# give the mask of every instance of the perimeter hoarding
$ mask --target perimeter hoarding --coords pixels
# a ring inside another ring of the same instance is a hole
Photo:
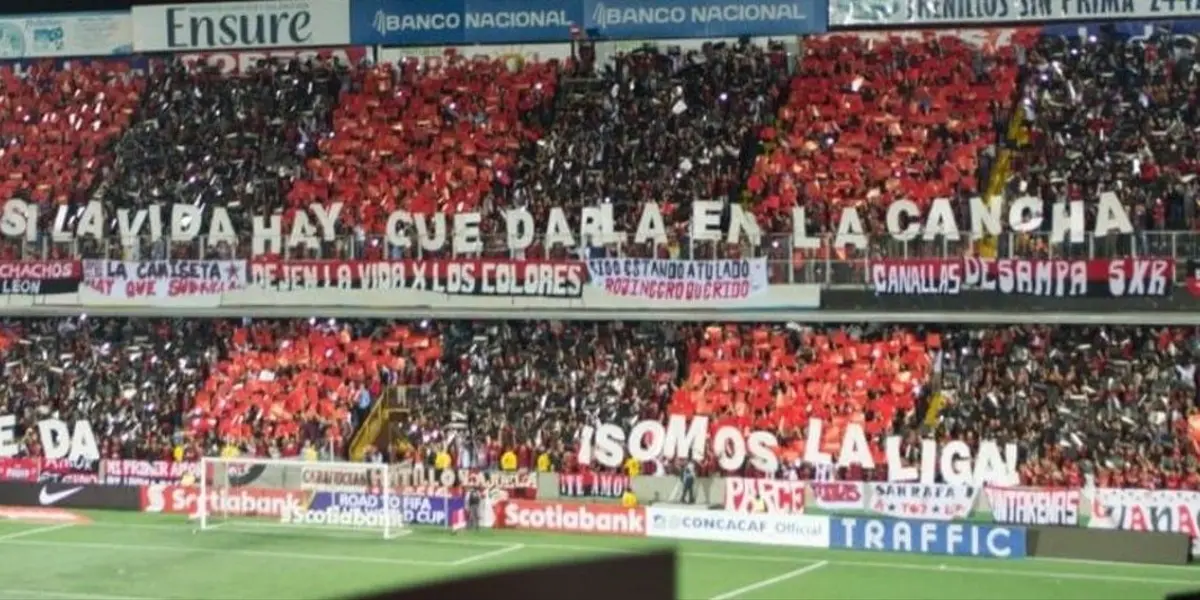
[[[700,38],[750,36],[793,36],[826,31],[826,13],[824,5],[813,0],[766,0],[754,2],[739,2],[728,0],[672,0],[649,3],[632,0],[574,0],[563,2],[544,0],[437,0],[421,3],[403,2],[399,0],[351,0],[351,38],[354,43],[380,45],[481,44],[533,42],[565,42],[585,31],[591,37],[605,39]]]
[[[137,52],[169,52],[219,50],[243,48],[276,48],[350,45],[350,9],[348,0],[291,0],[287,2],[266,1],[138,6],[132,7],[134,48]]]
[[[394,0],[351,0],[351,36],[356,43],[377,45],[474,44],[562,41],[570,39],[572,25],[578,25],[583,22],[582,4],[578,2],[555,2],[551,0],[441,0],[417,3]]]
[[[132,53],[132,20],[129,13],[112,12],[85,14],[54,14],[0,19],[0,60],[31,58],[55,58],[59,57],[125,55]]]

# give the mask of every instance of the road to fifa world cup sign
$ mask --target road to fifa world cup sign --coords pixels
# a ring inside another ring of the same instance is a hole
[[[776,473],[780,467],[778,438],[768,431],[753,431],[744,437],[738,427],[723,426],[710,437],[709,417],[700,416],[689,418],[673,414],[665,424],[657,420],[644,420],[626,428],[613,424],[583,427],[580,433],[579,461],[583,464],[597,463],[612,468],[620,467],[627,456],[639,461],[682,458],[701,461],[710,447],[717,457],[719,466],[726,471],[736,471],[748,463],[763,473]],[[980,441],[974,458],[970,447],[962,441],[952,441],[940,446],[932,439],[922,440],[919,468],[906,465],[901,456],[901,437],[890,436],[885,439],[884,447],[890,480],[934,483],[939,474],[945,483],[953,485],[1011,485],[1017,482],[1017,447],[1007,443],[1002,450],[993,440]],[[810,419],[805,437],[806,445],[803,461],[810,464],[835,464],[840,467],[859,465],[864,468],[875,468],[876,464],[864,431],[859,423],[848,423],[837,458],[821,451],[823,423],[820,419]]]
[[[204,236],[209,244],[234,243],[249,233],[253,255],[281,252],[284,247],[319,248],[323,242],[333,242],[343,203],[313,204],[297,213],[285,232],[281,214],[250,216],[252,232],[237,231],[226,207],[214,206],[207,212],[189,204],[153,205],[135,210],[127,209],[106,210],[100,202],[92,201],[78,207],[59,205],[48,232],[39,231],[39,205],[11,198],[0,209],[0,236],[36,241],[45,232],[57,243],[84,237],[114,238],[121,244],[138,244],[140,239],[168,237],[182,243]],[[969,201],[969,223],[958,223],[950,199],[935,199],[925,212],[911,200],[897,200],[888,206],[885,221],[889,235],[898,241],[977,238],[998,235],[1005,231],[1030,232],[1041,230],[1046,220],[1040,198],[1021,197],[1003,207],[974,198]],[[661,209],[656,203],[644,203],[635,232],[618,231],[612,203],[581,207],[576,230],[572,228],[563,208],[554,207],[544,223],[537,223],[526,209],[503,211],[505,241],[512,251],[524,250],[539,241],[547,250],[560,246],[568,248],[623,243],[668,244],[667,229]],[[451,250],[457,255],[484,251],[481,212],[423,215],[396,210],[386,217],[384,238],[395,247],[417,247],[432,252]],[[1083,242],[1088,232],[1097,237],[1134,232],[1129,215],[1114,192],[1102,192],[1094,203],[1096,215],[1092,229],[1085,227],[1085,204],[1082,200],[1053,204],[1050,219],[1050,242]],[[697,242],[762,243],[764,233],[753,215],[738,205],[714,201],[692,201],[688,237]],[[868,238],[861,216],[853,206],[845,206],[837,221],[833,246],[868,248]],[[804,208],[792,208],[792,246],[801,249],[821,248],[822,240],[808,236]]]

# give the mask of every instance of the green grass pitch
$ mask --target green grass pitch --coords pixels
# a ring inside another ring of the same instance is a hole
[[[670,545],[667,541],[501,531],[466,532],[454,536],[443,530],[415,530],[390,541],[370,532],[311,530],[228,521],[215,529],[197,532],[185,517],[90,511],[91,524],[57,525],[10,521],[0,522],[0,599],[129,600],[204,598],[337,598],[350,594],[533,563],[542,563],[616,552],[633,552]],[[1161,599],[1166,593],[1200,588],[1200,568],[1040,560],[1008,561],[841,551],[788,549],[730,544],[688,542],[674,544],[679,554],[678,585],[682,599],[953,599]]]

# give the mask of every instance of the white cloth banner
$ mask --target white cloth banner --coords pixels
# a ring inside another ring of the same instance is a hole
[[[968,517],[973,506],[978,489],[972,486],[958,485],[891,482],[893,483],[871,483],[871,510],[876,513],[897,518],[917,518],[935,520],[961,520]]]
[[[769,285],[766,258],[707,260],[640,259],[634,258],[603,258],[588,260],[590,282],[614,296],[635,297],[656,300],[700,301],[745,299],[766,291]]]
[[[1088,524],[1089,528],[1102,529],[1116,529],[1132,531],[1184,533],[1192,538],[1193,552],[1200,550],[1200,492],[1189,490],[1150,490],[1142,489],[1090,488],[1084,490],[1084,495],[1091,500],[1091,517]]]
[[[214,302],[219,302],[222,293],[247,287],[246,262],[242,260],[174,260],[140,261],[84,260],[84,284],[81,288],[81,299],[92,302],[105,299],[115,299],[135,303],[139,301],[160,306],[190,305],[189,299],[210,298]]]

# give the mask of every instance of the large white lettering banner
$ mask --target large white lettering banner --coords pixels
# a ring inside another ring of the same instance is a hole
[[[713,433],[709,429],[709,417],[672,415],[663,422],[653,419],[643,420],[629,427],[612,423],[599,423],[582,426],[577,437],[579,462],[585,465],[595,462],[611,468],[619,468],[628,456],[638,461],[682,458],[699,461],[711,450],[721,468],[730,471],[741,469],[748,464],[761,473],[777,473],[781,465],[778,453],[779,441],[773,432],[757,430],[746,433],[734,426],[722,426]],[[993,440],[981,440],[974,451],[964,441],[956,440],[940,445],[933,439],[921,440],[919,466],[908,466],[901,456],[901,437],[888,435],[883,441],[889,479],[893,481],[932,484],[938,479],[949,484],[977,486],[987,484],[1011,485],[1017,478],[1017,449],[1015,444],[1007,443],[1002,450]],[[841,450],[836,458],[822,451],[817,443],[822,439],[823,421],[814,418],[809,420],[803,462],[812,465],[860,466],[869,469],[876,468],[876,462],[861,424],[850,423],[844,431]],[[911,492],[932,487],[904,488]]]
[[[768,286],[767,262],[765,258],[730,260],[687,260],[611,258],[588,260],[589,277],[593,284],[601,287],[609,294],[622,297],[633,297],[654,300],[667,299],[681,301],[738,300],[748,298],[766,291]]]

